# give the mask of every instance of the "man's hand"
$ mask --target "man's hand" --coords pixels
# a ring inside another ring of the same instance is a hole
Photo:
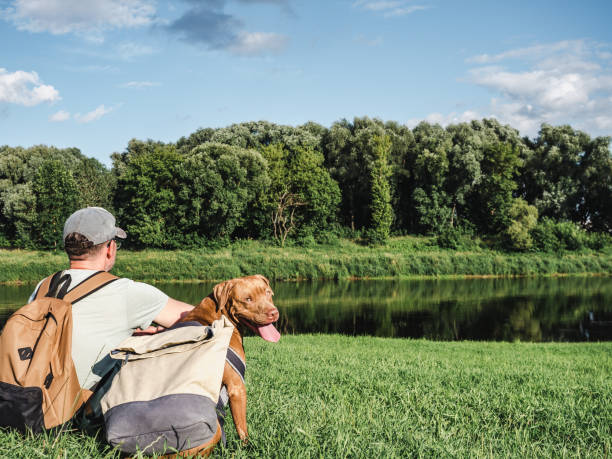
[[[139,328],[135,329],[132,336],[138,336],[155,334],[162,331],[166,329],[165,327],[156,325],[151,325],[145,329],[141,329]]]

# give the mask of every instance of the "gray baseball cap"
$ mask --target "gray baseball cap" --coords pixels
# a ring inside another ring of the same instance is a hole
[[[108,241],[117,237],[124,239],[128,236],[124,230],[115,226],[115,217],[108,211],[100,207],[87,207],[74,212],[65,222],[63,233],[63,239],[65,240],[67,235],[71,233],[78,233],[84,236],[95,245]]]

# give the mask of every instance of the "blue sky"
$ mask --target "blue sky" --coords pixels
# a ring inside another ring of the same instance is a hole
[[[294,126],[312,120],[327,126],[340,119],[367,115],[412,126],[423,120],[445,124],[492,116],[519,129],[523,135],[536,136],[541,122],[572,125],[594,135],[612,135],[612,1],[581,1],[359,0],[333,1],[263,0],[0,0],[0,144],[29,147],[38,144],[80,148],[83,153],[110,165],[110,153],[123,151],[131,138],[175,141],[201,127],[220,127],[244,121],[263,120]]]

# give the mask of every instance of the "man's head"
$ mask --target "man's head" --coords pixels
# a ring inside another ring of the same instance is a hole
[[[105,209],[98,207],[88,207],[74,212],[65,222],[63,234],[64,246],[70,260],[82,260],[101,255],[105,248],[110,248],[110,241],[119,238],[123,239],[127,236],[124,230],[115,226],[115,219],[113,215]]]

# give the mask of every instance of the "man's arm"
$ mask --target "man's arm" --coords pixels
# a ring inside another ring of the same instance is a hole
[[[183,317],[189,313],[195,307],[191,305],[177,300],[168,297],[168,301],[153,322],[159,325],[152,325],[143,330],[137,329],[133,335],[153,334],[170,327],[179,321]]]

